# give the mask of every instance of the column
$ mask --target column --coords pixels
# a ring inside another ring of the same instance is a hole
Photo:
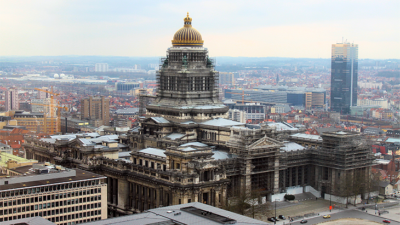
[[[111,203],[113,202],[113,184],[112,179],[113,178],[109,177],[107,179],[107,187],[108,191],[107,196],[107,201]]]
[[[295,169],[295,186],[299,185],[298,184],[298,171],[299,167],[297,166]]]
[[[113,194],[112,202],[113,204],[118,205],[118,180],[114,178],[112,178],[113,180],[113,189],[112,196]]]
[[[305,185],[305,166],[302,166],[302,175],[301,184],[304,185]]]
[[[118,179],[116,183],[117,183],[118,187],[117,192],[118,196],[117,203],[118,207],[124,209],[125,211],[128,207],[129,209],[129,184],[127,180],[125,179]]]
[[[163,193],[163,188],[159,188],[158,191],[158,207],[164,206],[163,198],[164,196],[163,197],[164,191]]]

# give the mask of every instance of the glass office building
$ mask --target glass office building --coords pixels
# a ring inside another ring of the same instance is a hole
[[[331,111],[339,112],[342,114],[349,114],[351,106],[357,106],[357,92],[358,70],[358,45],[351,43],[339,43],[332,45],[331,72]]]

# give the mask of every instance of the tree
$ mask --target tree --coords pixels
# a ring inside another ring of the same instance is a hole
[[[371,192],[379,191],[379,175],[377,174],[372,173],[367,175],[367,180],[365,182],[365,190],[367,193],[367,204],[369,203],[370,195]]]
[[[357,198],[358,195],[363,193],[365,189],[365,183],[367,179],[367,178],[363,172],[358,170],[355,170],[354,172],[354,176],[352,188],[352,193],[354,197],[354,206],[356,206],[356,202]]]
[[[348,199],[351,195],[352,197],[353,189],[353,178],[352,174],[347,171],[345,171],[343,175],[344,175],[344,178],[340,180],[340,183],[339,188],[337,191],[337,193],[342,193],[342,194],[346,199],[346,208],[348,208]]]
[[[261,190],[253,190],[248,192],[242,191],[236,191],[232,194],[227,203],[225,207],[226,210],[231,211],[236,213],[254,218],[258,216],[269,214],[271,211],[269,202],[262,203],[262,199],[264,196]]]

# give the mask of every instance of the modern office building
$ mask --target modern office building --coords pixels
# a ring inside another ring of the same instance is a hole
[[[103,183],[106,177],[98,175],[94,173],[77,169],[69,169],[59,166],[52,165],[48,163],[17,167],[10,170],[13,171],[12,176],[0,178],[0,222],[9,221],[40,216],[56,224],[75,224],[101,220],[107,218],[107,184]]]
[[[18,93],[18,89],[14,88],[9,88],[9,89],[5,91],[5,109],[6,111],[17,110],[19,109],[19,102]]]
[[[91,96],[87,98],[83,98],[81,101],[81,119],[84,120],[89,120],[90,125],[91,124],[95,124],[95,126],[100,125],[104,125],[108,126],[109,124],[110,119],[109,114],[109,99],[103,96],[100,96],[94,97]]]
[[[238,110],[243,111],[246,113],[244,114],[246,121],[245,120],[244,122],[245,124],[247,120],[254,120],[261,121],[265,120],[266,110],[266,106],[259,103],[248,103],[242,104],[231,101],[228,100],[223,103],[228,106],[230,110]],[[232,119],[233,117],[228,117],[235,121],[239,121],[236,119]],[[230,114],[231,116],[231,111]]]
[[[96,63],[95,66],[95,72],[108,72],[109,68],[108,64],[106,63]]]
[[[54,134],[61,131],[59,124],[58,126],[58,121],[57,117],[48,117],[43,113],[35,113],[27,112],[20,110],[15,112],[14,116],[14,120],[16,120],[18,126],[23,126],[28,130],[34,133],[39,133]]]
[[[173,206],[164,207],[147,210],[146,212],[116,218],[112,218],[105,220],[83,223],[89,225],[108,225],[112,224],[127,225],[140,225],[167,225],[182,224],[213,225],[227,224],[246,225],[250,224],[255,225],[268,225],[269,223],[254,219],[248,217],[215,207],[197,202],[190,203]],[[13,222],[9,221],[2,224],[7,225],[21,224],[25,225],[35,225],[39,224],[44,225],[55,225],[55,224],[41,217],[36,217],[34,218],[30,218],[20,219]]]
[[[129,91],[131,90],[140,88],[140,84],[136,82],[117,82],[115,85],[116,90],[119,91]]]
[[[342,114],[350,114],[350,106],[357,106],[357,94],[358,72],[358,44],[343,42],[345,43],[338,43],[332,45],[331,67],[331,111],[339,112]]]

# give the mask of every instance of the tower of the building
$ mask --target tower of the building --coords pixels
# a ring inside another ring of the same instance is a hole
[[[158,84],[157,97],[153,103],[147,106],[147,116],[161,116],[169,118],[171,120],[177,119],[182,120],[206,120],[215,117],[227,117],[228,107],[224,105],[219,99],[218,80],[219,76],[218,72],[214,70],[214,63],[208,56],[208,50],[202,46],[204,42],[200,33],[192,27],[192,19],[188,15],[184,19],[184,26],[175,33],[172,42],[172,47],[168,48],[166,58],[162,59],[162,64],[157,74],[157,82]]]
[[[351,106],[357,106],[357,92],[358,70],[358,45],[351,43],[339,43],[332,45],[331,70],[331,111],[335,111],[344,114],[349,114]]]
[[[19,108],[18,90],[19,89],[13,88],[9,88],[5,93],[5,110],[7,111],[14,110],[18,110]]]

